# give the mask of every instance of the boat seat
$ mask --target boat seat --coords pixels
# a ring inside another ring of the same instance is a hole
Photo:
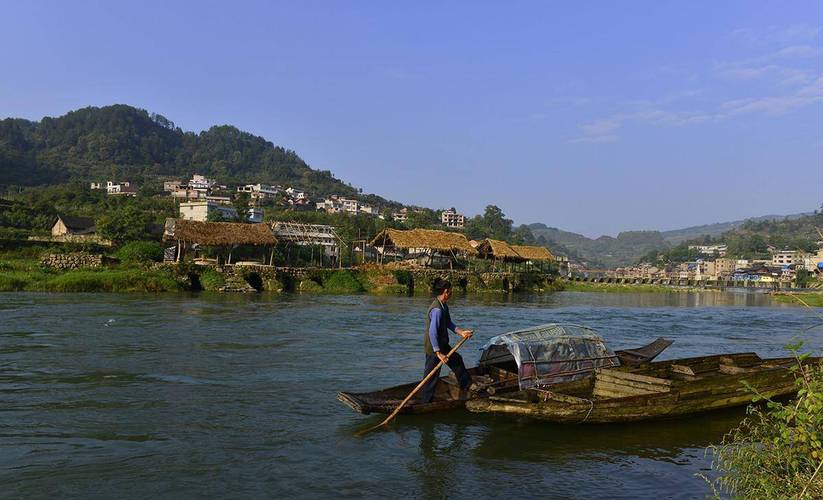
[[[671,380],[625,372],[623,371],[608,369],[597,369],[595,375],[595,380],[593,390],[593,396],[597,398],[619,398],[633,396],[653,394],[669,392],[672,384]]]

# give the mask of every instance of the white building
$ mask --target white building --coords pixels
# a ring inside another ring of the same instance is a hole
[[[216,202],[210,201],[192,201],[190,202],[184,202],[180,203],[179,208],[180,218],[188,220],[201,221],[208,221],[210,213],[219,214],[223,219],[230,220],[236,219],[237,215],[236,209],[230,206],[222,205]]]
[[[237,192],[248,193],[253,200],[274,199],[279,191],[278,186],[274,186],[262,184],[249,184],[237,187]]]
[[[308,195],[306,192],[297,190],[292,187],[290,187],[285,190],[289,197],[296,200],[308,199]]]
[[[210,190],[216,186],[216,180],[207,178],[205,176],[197,174],[193,174],[192,178],[189,180],[188,185],[189,188],[199,190]]]
[[[323,210],[329,213],[335,213],[344,212],[355,215],[360,214],[374,215],[378,212],[374,207],[364,204],[357,200],[344,198],[336,196],[332,196],[316,204],[318,210]]]
[[[725,257],[727,249],[727,245],[689,245],[688,248],[690,250],[697,250],[701,254],[709,256]]]
[[[100,190],[105,189],[108,195],[116,195],[135,196],[137,192],[137,187],[132,185],[127,181],[121,182],[107,181],[104,187],[102,183],[97,183],[93,182],[89,184],[92,190]]]
[[[441,214],[441,223],[446,226],[452,228],[463,228],[465,224],[465,216],[456,212],[455,210],[450,209],[448,210],[444,210]]]

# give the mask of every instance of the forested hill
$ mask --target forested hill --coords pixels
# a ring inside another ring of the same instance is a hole
[[[185,132],[164,117],[127,105],[114,105],[103,107],[86,107],[56,118],[45,117],[39,122],[11,118],[0,121],[0,185],[35,185],[64,183],[68,181],[127,180],[138,182],[145,178],[161,176],[185,177],[195,172],[215,177],[225,183],[256,182],[291,185],[309,190],[315,195],[337,194],[355,195],[359,190],[333,177],[331,172],[311,169],[295,152],[228,125],[215,126],[201,133]],[[383,201],[376,197],[366,197],[376,201]]]
[[[635,263],[641,257],[648,252],[667,249],[669,246],[665,241],[661,233],[657,231],[631,231],[621,232],[616,238],[608,236],[602,236],[596,239],[591,239],[583,235],[562,230],[537,223],[528,226],[537,240],[546,243],[552,250],[558,253],[568,255],[574,259],[586,262],[591,267],[617,267]]]

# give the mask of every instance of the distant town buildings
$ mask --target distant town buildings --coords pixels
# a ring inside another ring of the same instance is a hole
[[[448,210],[444,210],[441,214],[441,222],[444,226],[452,228],[463,228],[465,224],[465,216],[456,212],[454,209],[450,209]]]

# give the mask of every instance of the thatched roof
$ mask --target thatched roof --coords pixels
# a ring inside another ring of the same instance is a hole
[[[519,261],[524,259],[507,243],[499,240],[484,239],[477,248],[478,253],[483,256],[492,257],[498,259],[511,260],[515,260]]]
[[[461,233],[424,229],[402,230],[387,228],[382,231],[371,241],[371,246],[406,249],[411,248],[420,248],[441,251],[449,251],[475,253],[475,249],[471,247],[467,238]]]
[[[277,241],[268,225],[263,223],[255,224],[220,222],[205,222],[180,219],[167,219],[163,239],[167,240],[180,241],[208,246],[251,245],[264,246],[275,245]]]
[[[533,260],[551,261],[556,260],[548,248],[535,246],[512,245],[512,248],[522,257],[527,260]]]

